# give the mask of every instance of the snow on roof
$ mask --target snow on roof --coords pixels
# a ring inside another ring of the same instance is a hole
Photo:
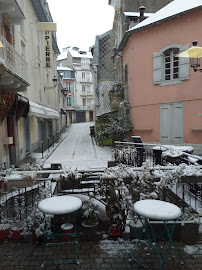
[[[57,70],[62,71],[70,71],[68,70],[72,71],[74,70],[68,67],[57,67]]]
[[[139,17],[140,16],[140,12],[123,12],[125,16],[134,17]],[[144,17],[148,17],[154,14],[155,13],[144,13]]]
[[[173,1],[161,9],[151,16],[135,26],[126,32],[129,32],[137,30],[151,25],[157,23],[161,21],[169,18],[187,11],[194,9],[198,7],[202,7],[202,0],[175,0]]]
[[[70,47],[69,51],[72,56],[72,57],[83,58],[92,58],[92,53],[84,50],[78,49],[80,50],[74,50],[71,48]]]
[[[68,50],[64,50],[66,51],[62,51],[62,52],[57,58],[57,60],[62,60],[67,58],[67,54]]]

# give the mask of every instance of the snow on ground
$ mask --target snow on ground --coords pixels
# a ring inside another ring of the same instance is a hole
[[[134,250],[135,246],[135,240],[131,242],[132,241],[126,241],[120,238],[119,237],[117,241],[113,240],[104,240],[100,241],[100,248],[106,252],[109,255],[113,257],[113,256],[123,254],[123,253],[132,254]]]
[[[190,255],[202,255],[202,246],[200,245],[193,245],[195,246],[189,245],[185,245],[184,250],[184,252]]]
[[[108,167],[108,161],[112,159],[112,153],[110,147],[103,147],[96,145],[95,141],[90,135],[90,126],[94,126],[94,122],[89,122],[83,123],[72,124],[71,128],[68,134],[55,150],[45,162],[45,167],[47,163],[51,164],[52,163],[62,163],[62,167],[68,169],[76,169],[80,170],[85,169],[104,169]]]

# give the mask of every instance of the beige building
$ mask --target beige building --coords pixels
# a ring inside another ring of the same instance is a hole
[[[54,31],[44,31],[49,29],[46,24],[39,25],[40,22],[52,22],[51,15],[47,4],[45,0],[10,0],[9,3],[5,0],[0,0],[0,7],[1,15],[0,19],[1,25],[1,33],[0,40],[3,45],[0,55],[1,70],[2,74],[0,84],[0,162],[3,166],[8,167],[12,164],[16,164],[27,156],[41,146],[42,140],[45,144],[49,139],[50,143],[53,138],[60,130],[60,115],[58,89],[54,85],[57,81],[56,56],[60,53],[57,45]],[[55,25],[51,23],[51,28]]]

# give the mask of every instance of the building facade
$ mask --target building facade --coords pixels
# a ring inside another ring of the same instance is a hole
[[[133,134],[141,136],[143,141],[156,143],[180,145],[186,144],[193,145],[195,152],[201,154],[201,149],[202,139],[201,135],[202,129],[201,107],[202,103],[201,78],[201,72],[195,73],[189,64],[189,58],[179,58],[175,56],[190,47],[193,40],[198,40],[199,46],[202,44],[201,33],[200,29],[202,9],[202,1],[189,1],[175,0],[154,14],[154,15],[140,23],[130,30],[124,37],[119,48],[122,52],[123,62],[123,69],[128,71],[125,75],[125,90],[128,90],[129,98],[129,109],[130,117],[134,127]]]
[[[68,94],[68,101],[67,110],[69,115],[68,120],[70,122],[88,122],[94,120],[94,100],[93,85],[93,81],[90,66],[92,55],[90,52],[80,50],[78,47],[68,47],[58,58],[57,64],[59,69],[63,67],[70,68],[72,73],[75,77],[74,80],[67,81],[67,84],[69,84],[71,97]],[[72,107],[72,112],[71,114],[70,107]]]
[[[1,38],[3,45],[1,48],[1,61],[5,67],[4,79],[0,82],[1,90],[0,94],[2,103],[0,108],[4,115],[1,117],[0,134],[0,162],[5,167],[18,163],[28,155],[34,152],[40,146],[42,141],[47,141],[48,136],[58,131],[60,127],[59,102],[58,91],[53,84],[53,78],[57,75],[56,60],[56,56],[59,52],[55,37],[55,32],[39,30],[39,22],[52,22],[51,15],[46,1],[42,0],[38,0],[34,1],[30,0],[25,1],[21,0],[2,1],[0,3],[0,10],[2,15],[1,22]],[[53,42],[47,45],[47,36]],[[49,51],[49,57],[46,57],[46,53],[47,47]]]

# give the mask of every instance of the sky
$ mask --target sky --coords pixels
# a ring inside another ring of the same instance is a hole
[[[108,5],[108,0],[47,0],[52,17],[54,22],[57,23],[57,40],[60,51],[65,47],[70,46],[76,46],[84,50],[88,50],[91,45],[92,47],[95,43],[95,37],[106,32],[112,28],[113,24],[114,12],[114,8]]]

